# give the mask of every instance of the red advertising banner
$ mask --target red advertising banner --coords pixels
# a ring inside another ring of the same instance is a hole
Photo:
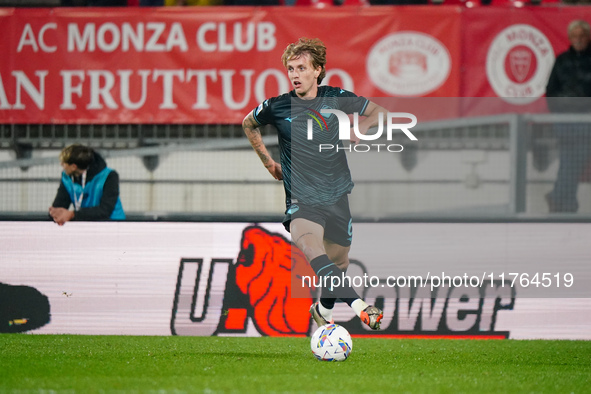
[[[317,328],[308,311],[319,290],[318,285],[308,285],[315,295],[293,297],[293,285],[302,287],[313,271],[305,260],[291,263],[294,251],[288,234],[280,223],[262,223],[255,225],[245,223],[101,222],[72,222],[58,229],[52,222],[17,222],[1,221],[0,226],[0,286],[4,316],[11,318],[12,326],[6,317],[0,326],[0,332],[32,332],[38,334],[103,335],[258,336],[310,336]],[[591,309],[588,256],[589,223],[469,223],[355,223],[355,242],[347,275],[365,301],[384,310],[380,331],[371,331],[345,302],[336,303],[333,318],[354,336],[371,336],[375,338],[572,339],[591,340]],[[375,241],[389,239],[396,233],[396,258],[393,262],[391,243]],[[424,271],[425,264],[437,264],[437,270]],[[39,242],[15,242],[24,239],[35,239]]]
[[[502,97],[501,108],[475,107],[477,101],[438,108],[432,117],[488,114],[500,111],[545,111],[544,90],[555,56],[568,48],[567,25],[573,19],[591,20],[591,7],[571,6],[508,7],[404,6],[351,7],[318,8],[303,7],[246,7],[218,8],[214,7],[116,8],[0,9],[0,50],[3,55],[0,65],[0,123],[214,123],[237,124],[253,108],[267,98],[289,91],[291,86],[280,58],[286,45],[304,36],[321,38],[328,47],[327,76],[323,83],[341,87],[367,97]]]
[[[246,114],[267,98],[289,91],[291,87],[280,58],[286,45],[303,36],[321,38],[328,47],[327,76],[324,83],[344,88],[368,97],[455,97],[460,95],[460,7],[350,7],[323,9],[264,7],[209,8],[205,7],[183,8],[78,9],[72,8],[40,9],[0,9],[0,52],[3,58],[0,68],[0,123],[240,123]]]

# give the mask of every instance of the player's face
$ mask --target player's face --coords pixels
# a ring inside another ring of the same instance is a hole
[[[589,44],[591,39],[584,29],[580,27],[576,27],[578,28],[573,29],[569,37],[570,42],[574,50],[580,52],[585,50]]]
[[[317,79],[321,71],[321,67],[314,68],[309,54],[304,54],[299,57],[288,61],[287,64],[287,68],[288,76],[297,95],[301,98],[312,98],[316,97],[318,85],[317,83]]]

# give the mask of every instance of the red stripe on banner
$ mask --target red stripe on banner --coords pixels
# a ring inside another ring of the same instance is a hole
[[[401,7],[395,12],[388,12],[382,7],[352,7],[324,9],[289,8],[290,18],[285,18],[285,9],[281,7],[232,7],[220,12],[219,7],[167,7],[154,10],[149,7],[122,8],[113,13],[81,8],[29,9],[11,8],[9,12],[0,12],[0,53],[4,54],[0,67],[0,123],[179,123],[194,124],[215,123],[240,124],[247,113],[265,99],[287,92],[292,88],[280,58],[286,46],[300,37],[319,37],[328,47],[327,75],[324,82],[369,97],[413,96],[456,97],[459,93],[459,45],[460,29],[458,7]],[[404,82],[409,76],[415,79],[413,83]]]

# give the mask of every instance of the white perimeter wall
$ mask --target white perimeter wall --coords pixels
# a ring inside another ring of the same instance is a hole
[[[175,294],[179,289],[179,267],[182,259],[199,260],[203,265],[202,276],[181,286],[181,293],[196,298],[193,310],[179,308],[177,333],[185,335],[212,335],[221,319],[224,292],[229,282],[227,275],[229,264],[236,264],[246,223],[69,223],[62,227],[48,222],[0,222],[0,281],[7,284],[33,286],[48,297],[51,305],[51,322],[34,333],[62,334],[170,335]],[[500,304],[513,307],[492,312],[495,303],[486,302],[478,307],[478,289],[454,290],[446,302],[455,302],[454,310],[448,305],[446,312],[433,306],[427,317],[424,301],[422,318],[416,305],[411,308],[406,290],[383,287],[368,289],[365,294],[369,302],[386,295],[383,328],[385,332],[396,325],[399,332],[421,318],[424,332],[429,333],[429,324],[442,322],[444,312],[448,331],[461,335],[464,330],[477,327],[487,332],[508,332],[510,338],[591,339],[591,278],[589,274],[591,224],[415,224],[356,224],[351,258],[363,263],[367,274],[381,278],[410,274],[427,275],[427,269],[433,275],[467,272],[471,275],[486,273],[518,272],[532,274],[538,271],[573,273],[576,285],[571,292],[537,293],[517,285],[512,297],[511,289],[496,290],[485,284],[483,292],[493,291]],[[281,225],[267,223],[260,226],[267,233],[289,238]],[[354,318],[346,307],[335,312],[336,321],[346,322]],[[234,335],[262,335],[253,325],[250,316],[246,331]],[[350,275],[363,273],[354,267]],[[212,260],[221,261],[213,270]],[[302,314],[309,320],[306,307]],[[189,314],[202,319],[191,320]]]

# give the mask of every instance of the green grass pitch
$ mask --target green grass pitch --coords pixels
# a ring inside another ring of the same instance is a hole
[[[0,393],[56,392],[107,393],[114,392],[159,393],[230,392],[370,393],[379,392],[390,393],[411,392],[426,393],[525,392],[576,393],[591,392],[591,341],[452,340],[355,338],[351,356],[344,362],[320,362],[313,357],[309,348],[309,338],[166,337],[32,335],[0,334]]]

